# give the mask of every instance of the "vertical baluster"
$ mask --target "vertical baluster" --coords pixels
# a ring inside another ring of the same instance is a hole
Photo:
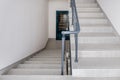
[[[78,34],[75,34],[75,62],[78,62]]]
[[[65,34],[63,34],[62,39],[62,48],[61,61],[61,75],[65,74],[64,73],[64,54],[65,50],[64,52],[65,46]]]

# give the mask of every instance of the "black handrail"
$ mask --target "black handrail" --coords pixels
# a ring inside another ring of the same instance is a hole
[[[72,31],[62,31],[62,48],[61,61],[61,75],[65,74],[64,73],[64,57],[65,55],[64,56],[65,50],[65,36],[68,35],[74,34],[75,36],[75,62],[78,62],[78,35],[80,31],[80,26],[77,12],[76,4],[75,0],[71,0],[71,4],[72,16],[72,23],[74,30]]]

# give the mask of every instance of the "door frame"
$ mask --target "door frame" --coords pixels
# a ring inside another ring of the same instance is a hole
[[[56,40],[62,40],[62,36],[61,39],[58,39],[57,34],[59,33],[57,33],[59,28],[58,27],[58,14],[61,13],[67,13],[65,14],[69,15],[69,11],[65,10],[57,10],[56,13]]]

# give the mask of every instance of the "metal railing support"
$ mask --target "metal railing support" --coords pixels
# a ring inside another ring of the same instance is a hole
[[[61,63],[61,75],[65,74],[64,73],[64,67],[65,53],[65,36],[68,35],[74,34],[75,36],[75,62],[78,62],[78,35],[80,31],[80,28],[78,16],[76,7],[76,3],[75,0],[71,0],[70,7],[71,5],[72,13],[72,24],[74,28],[74,30],[72,31],[62,31],[62,47],[61,60],[62,58]],[[71,53],[70,52],[70,54],[71,54]],[[72,67],[72,64],[71,65]],[[71,71],[71,73],[72,73],[72,72]]]
[[[65,35],[63,33],[62,38],[62,48],[61,61],[61,75],[64,75],[64,64],[65,52],[64,54],[65,50],[64,51],[65,47]]]
[[[75,62],[78,62],[78,34],[75,34]]]

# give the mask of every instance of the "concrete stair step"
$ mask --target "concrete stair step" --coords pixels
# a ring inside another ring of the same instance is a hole
[[[113,58],[117,57],[120,58],[120,50],[108,49],[110,48],[106,49],[97,48],[93,49],[95,48],[85,48],[87,49],[82,49],[78,50],[78,57],[83,58]],[[72,57],[76,56],[75,55],[75,50],[70,51],[72,52]]]
[[[99,8],[92,8],[88,7],[90,8],[85,8],[77,7],[77,12],[80,13],[97,13],[101,12],[101,9]],[[70,7],[69,12],[70,14],[72,12]]]
[[[78,50],[81,51],[79,50],[84,51],[109,51],[107,50],[112,51],[116,51],[114,50],[119,51],[120,51],[120,44],[109,44],[99,43],[97,44],[78,44]],[[74,45],[75,44],[71,44],[71,48],[73,52],[75,50]]]
[[[61,61],[25,61],[24,64],[61,64]]]
[[[24,76],[20,75],[5,75],[1,76],[0,80],[119,80],[120,78],[120,77],[102,77],[104,78],[98,77],[77,77],[67,76],[63,76],[53,75],[55,76],[49,75],[29,75],[31,76],[27,75]]]
[[[0,80],[119,80],[120,78],[120,77],[102,77],[104,78],[98,77],[76,77],[68,76],[54,75],[23,75],[25,76],[21,75],[2,75],[0,78]]]
[[[40,54],[47,54],[45,53],[50,54],[58,54],[62,51],[60,50],[59,52],[53,51],[48,51],[40,52]],[[38,52],[38,54],[39,54],[39,53]]]
[[[97,8],[99,6],[95,3],[85,3],[87,4],[76,3],[76,7],[85,8]]]
[[[80,24],[80,27],[113,27],[109,24]]]
[[[78,14],[80,12],[101,12],[101,9],[99,8],[79,8],[77,7]],[[70,11],[71,13],[71,10]]]
[[[72,80],[74,78],[70,76],[68,78],[68,76],[54,75],[2,75],[0,78],[0,80]]]
[[[76,0],[76,3],[96,3],[96,0]]]
[[[112,33],[113,32],[113,28],[112,27],[104,26],[105,27],[97,26],[98,27],[94,26],[83,26],[85,27],[81,26],[80,30],[81,29],[80,35],[82,33]],[[71,26],[70,29],[72,31],[75,29]]]
[[[104,18],[106,16],[104,14],[100,12],[98,13],[89,13],[85,12],[87,13],[78,13],[78,17],[80,18],[84,17],[83,18],[85,17],[90,18],[92,17],[97,18]],[[69,16],[69,18],[72,18],[72,13],[70,13]]]
[[[87,19],[84,18],[83,19],[79,19],[80,24],[108,24],[108,20],[106,19],[89,19],[85,18]]]
[[[48,50],[46,49],[40,52],[41,53],[49,53],[47,52],[52,53],[58,53],[62,50],[58,49],[60,50],[56,49],[52,49]]]
[[[97,36],[102,37],[112,37],[117,36],[113,33],[101,33],[91,32],[93,33],[89,32],[83,32],[85,33],[81,33],[77,36],[82,37],[99,37]],[[71,35],[71,37],[74,37],[74,35]]]
[[[29,61],[60,61],[62,59],[60,58],[30,58]]]
[[[119,65],[120,58],[81,58],[77,59],[80,61],[77,63],[75,63],[73,61],[73,69],[120,69],[120,63]],[[74,58],[73,59],[74,61]]]
[[[61,74],[61,70],[59,69],[12,69],[6,74],[9,75],[60,75]]]
[[[93,36],[89,37],[80,37],[79,35],[78,40],[79,45],[80,44],[82,43],[86,44],[84,43],[91,44],[103,44],[101,43],[105,44],[119,44],[120,42],[120,38],[118,37],[110,37],[112,36],[108,37],[109,36],[102,37],[98,37],[100,36],[94,37],[95,36],[91,37]],[[75,38],[73,37],[71,37],[71,44],[74,44]],[[111,45],[111,46],[112,46],[113,45]]]
[[[60,57],[61,55],[61,53],[57,54],[58,53],[44,53],[40,54],[37,54],[37,56],[43,56],[50,57],[48,56],[56,57]]]
[[[17,68],[22,69],[60,69],[61,68],[61,64],[19,64],[17,67]]]
[[[54,54],[59,55],[61,51],[57,52],[45,51],[46,52],[41,52],[36,55],[48,54],[49,55],[50,54]]]
[[[35,55],[37,56],[33,56],[33,58],[61,58],[61,54],[60,56],[56,56],[50,55],[49,56],[45,55]]]
[[[81,25],[86,25],[86,24],[90,25],[94,25],[105,24],[109,24],[108,20],[106,19],[99,19],[87,18],[81,18],[80,17],[79,22]],[[72,24],[72,20],[70,20],[70,24]]]
[[[79,62],[77,63],[73,63],[73,71],[72,69],[73,73],[73,76],[78,77],[119,77],[120,75],[119,76],[120,72],[120,67],[119,62],[120,58],[79,58]]]

